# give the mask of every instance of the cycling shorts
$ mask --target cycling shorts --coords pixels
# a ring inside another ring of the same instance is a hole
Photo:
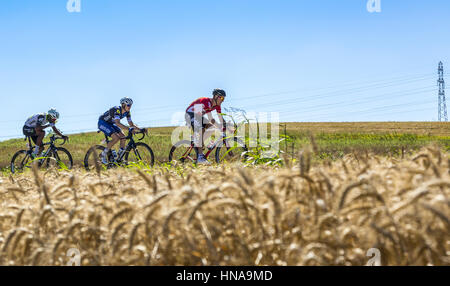
[[[31,127],[25,125],[23,128],[23,134],[26,136],[31,138],[35,145],[36,143],[37,145],[37,137],[35,128]]]
[[[202,128],[207,128],[205,127],[209,124],[211,124],[207,118],[198,116],[200,120],[196,120],[195,116],[193,112],[187,112],[185,115],[185,119],[187,124],[191,126],[194,131],[196,126],[198,129]]]
[[[98,126],[99,130],[103,132],[106,136],[111,137],[112,134],[121,132],[121,130],[116,124],[112,124],[102,120],[99,120],[98,122]]]

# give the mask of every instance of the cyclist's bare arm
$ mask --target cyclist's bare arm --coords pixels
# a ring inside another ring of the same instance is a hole
[[[54,126],[52,126],[53,131],[59,136],[60,136],[64,138],[65,136]]]
[[[208,113],[207,115],[209,122],[218,129],[220,130],[221,128],[222,125],[223,127],[224,120],[221,114],[218,114],[219,119],[220,123],[219,126],[217,123],[213,117],[212,117],[211,113]]]
[[[214,125],[215,123],[215,121],[211,114],[212,113],[207,113],[206,116],[207,114],[208,122]]]
[[[126,126],[119,122],[121,121],[118,119],[117,119],[114,121],[116,125],[122,129],[128,130],[126,129],[130,128]]]
[[[140,128],[130,120],[129,122],[128,120],[129,126],[135,128],[138,132],[140,129]]]
[[[212,117],[211,113],[207,113],[208,121],[211,125],[210,127],[215,126],[217,129],[217,123],[213,117]]]

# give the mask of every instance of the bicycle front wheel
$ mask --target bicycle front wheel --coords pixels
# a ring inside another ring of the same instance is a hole
[[[53,149],[45,160],[46,164],[44,165],[48,168],[55,168],[59,170],[68,170],[72,169],[73,165],[73,161],[72,157],[70,153],[67,149],[59,147],[55,147],[57,148]]]
[[[216,152],[215,157],[218,164],[222,162],[245,162],[248,156],[247,153],[248,149],[243,140],[237,137],[233,137],[225,140],[225,143],[221,146],[216,148]]]
[[[20,173],[24,171],[24,169],[29,168],[31,168],[31,162],[33,161],[29,154],[30,153],[26,150],[20,150],[13,155],[10,166],[12,174],[17,172]]]
[[[124,156],[124,161],[125,165],[136,164],[151,167],[154,165],[154,155],[152,149],[146,144],[141,142],[137,142],[139,143],[136,143],[134,148],[127,148],[126,152]]]
[[[187,162],[191,162],[195,163],[197,159],[197,153],[191,141],[186,140],[182,140],[173,145],[169,153],[169,162],[175,161],[183,163]]]

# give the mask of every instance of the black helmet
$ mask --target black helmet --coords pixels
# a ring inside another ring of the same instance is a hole
[[[226,92],[224,90],[220,89],[214,89],[212,94],[214,95],[212,96],[222,96],[226,97]]]

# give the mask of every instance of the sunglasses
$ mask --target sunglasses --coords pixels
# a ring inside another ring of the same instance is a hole
[[[128,107],[129,107],[133,106],[130,104],[125,105]]]
[[[225,97],[223,96],[219,96],[219,97],[223,102],[225,99]]]

